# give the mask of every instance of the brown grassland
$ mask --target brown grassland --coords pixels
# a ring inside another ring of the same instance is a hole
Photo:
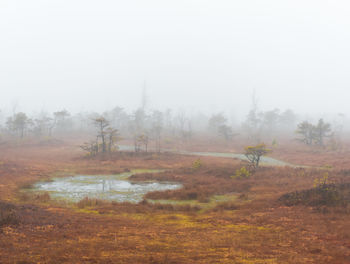
[[[345,197],[342,205],[330,206],[321,203],[312,205],[302,204],[288,205],[279,197],[292,192],[312,189],[316,180],[321,179],[327,172],[329,182],[335,185],[350,182],[350,152],[310,149],[291,143],[276,147],[271,156],[296,164],[315,166],[314,168],[262,167],[248,178],[231,177],[245,164],[238,160],[226,158],[201,157],[201,166],[193,166],[198,157],[177,155],[169,153],[138,155],[131,153],[119,153],[110,157],[84,158],[77,145],[70,142],[44,145],[29,143],[16,146],[0,145],[0,263],[232,263],[337,263],[341,264],[350,263],[350,208]],[[146,201],[136,204],[111,202],[85,199],[76,204],[65,204],[55,201],[48,195],[30,195],[19,191],[34,182],[56,176],[65,176],[77,173],[96,174],[101,173],[112,174],[136,168],[145,169],[167,169],[159,174],[144,173],[132,176],[133,181],[146,180],[174,181],[183,183],[183,188],[171,191],[148,193],[145,198],[152,200],[172,200],[177,202],[169,204]],[[192,150],[221,150],[201,145]],[[226,196],[232,199],[213,202],[212,198]]]

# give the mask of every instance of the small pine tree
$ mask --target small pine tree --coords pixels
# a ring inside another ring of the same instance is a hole
[[[202,167],[202,163],[201,159],[197,159],[197,160],[193,162],[192,167],[195,171],[196,170]]]
[[[249,146],[245,148],[245,155],[250,162],[252,167],[255,169],[259,168],[258,167],[262,156],[266,155],[267,153],[271,151],[272,150],[267,149],[265,144],[263,143],[262,143],[255,146]]]
[[[241,167],[240,169],[237,169],[235,175],[232,176],[232,178],[246,178],[250,177],[251,174],[249,170],[245,167]]]

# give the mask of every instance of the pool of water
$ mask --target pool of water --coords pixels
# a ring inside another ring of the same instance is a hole
[[[33,185],[32,192],[48,192],[51,198],[62,199],[77,202],[86,197],[121,202],[131,202],[136,203],[142,201],[145,194],[149,192],[156,191],[172,190],[181,188],[183,186],[179,183],[163,182],[132,182],[128,180],[128,177],[136,173],[141,173],[139,172],[132,171],[116,175],[77,175],[69,177],[55,178],[47,182],[39,182]],[[142,172],[160,172],[158,171],[147,171],[143,170]]]

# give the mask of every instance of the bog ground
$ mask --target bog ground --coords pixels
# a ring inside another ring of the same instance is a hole
[[[236,171],[245,165],[242,161],[230,158],[214,157],[202,157],[170,153],[144,153],[122,152],[87,159],[78,147],[68,141],[43,145],[32,143],[16,146],[1,145],[0,188],[1,229],[0,234],[0,263],[340,263],[350,263],[350,218],[348,202],[348,189],[336,187],[349,181],[350,167],[347,161],[350,153],[337,154],[325,151],[317,153],[303,149],[293,144],[274,149],[272,156],[294,164],[305,165],[309,167],[262,167],[249,177],[235,177]],[[56,177],[65,177],[78,174],[97,175],[110,175],[132,170],[133,169],[164,169],[156,173],[145,172],[130,176],[132,181],[155,181],[178,182],[184,185],[182,189],[149,192],[140,203],[120,203],[86,198],[74,203],[55,199],[48,193],[31,193],[24,191],[34,183]],[[308,196],[296,196],[295,192],[317,189],[315,182],[322,180],[326,173],[329,184],[339,196],[335,198],[340,203],[324,204],[316,191],[310,203]],[[213,146],[200,146],[188,150],[194,151],[227,151]],[[300,202],[291,201],[285,194],[298,198]]]

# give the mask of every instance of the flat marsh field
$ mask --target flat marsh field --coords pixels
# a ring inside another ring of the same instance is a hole
[[[86,158],[75,144],[63,143],[52,145],[42,145],[30,143],[16,146],[1,145],[0,151],[0,263],[204,263],[240,263],[244,264],[301,263],[350,263],[350,210],[347,191],[344,187],[340,195],[336,190],[329,194],[331,186],[346,186],[350,181],[350,152],[338,152],[302,149],[297,145],[280,146],[274,150],[271,156],[293,164],[306,165],[310,167],[262,167],[248,177],[235,177],[236,171],[246,165],[242,161],[230,158],[202,157],[171,153],[149,153],[137,154],[130,152],[123,152],[104,157]],[[143,201],[136,204],[125,202],[121,203],[85,198],[77,203],[53,199],[49,193],[34,193],[26,192],[35,182],[48,180],[55,177],[65,177],[79,174],[94,175],[112,175],[137,169],[145,169],[129,178],[133,181],[152,181],[177,182],[183,184],[181,189],[151,192],[146,194]],[[330,198],[326,201],[318,199],[317,187],[324,178],[325,191]],[[163,170],[156,173],[148,173],[150,169]]]

